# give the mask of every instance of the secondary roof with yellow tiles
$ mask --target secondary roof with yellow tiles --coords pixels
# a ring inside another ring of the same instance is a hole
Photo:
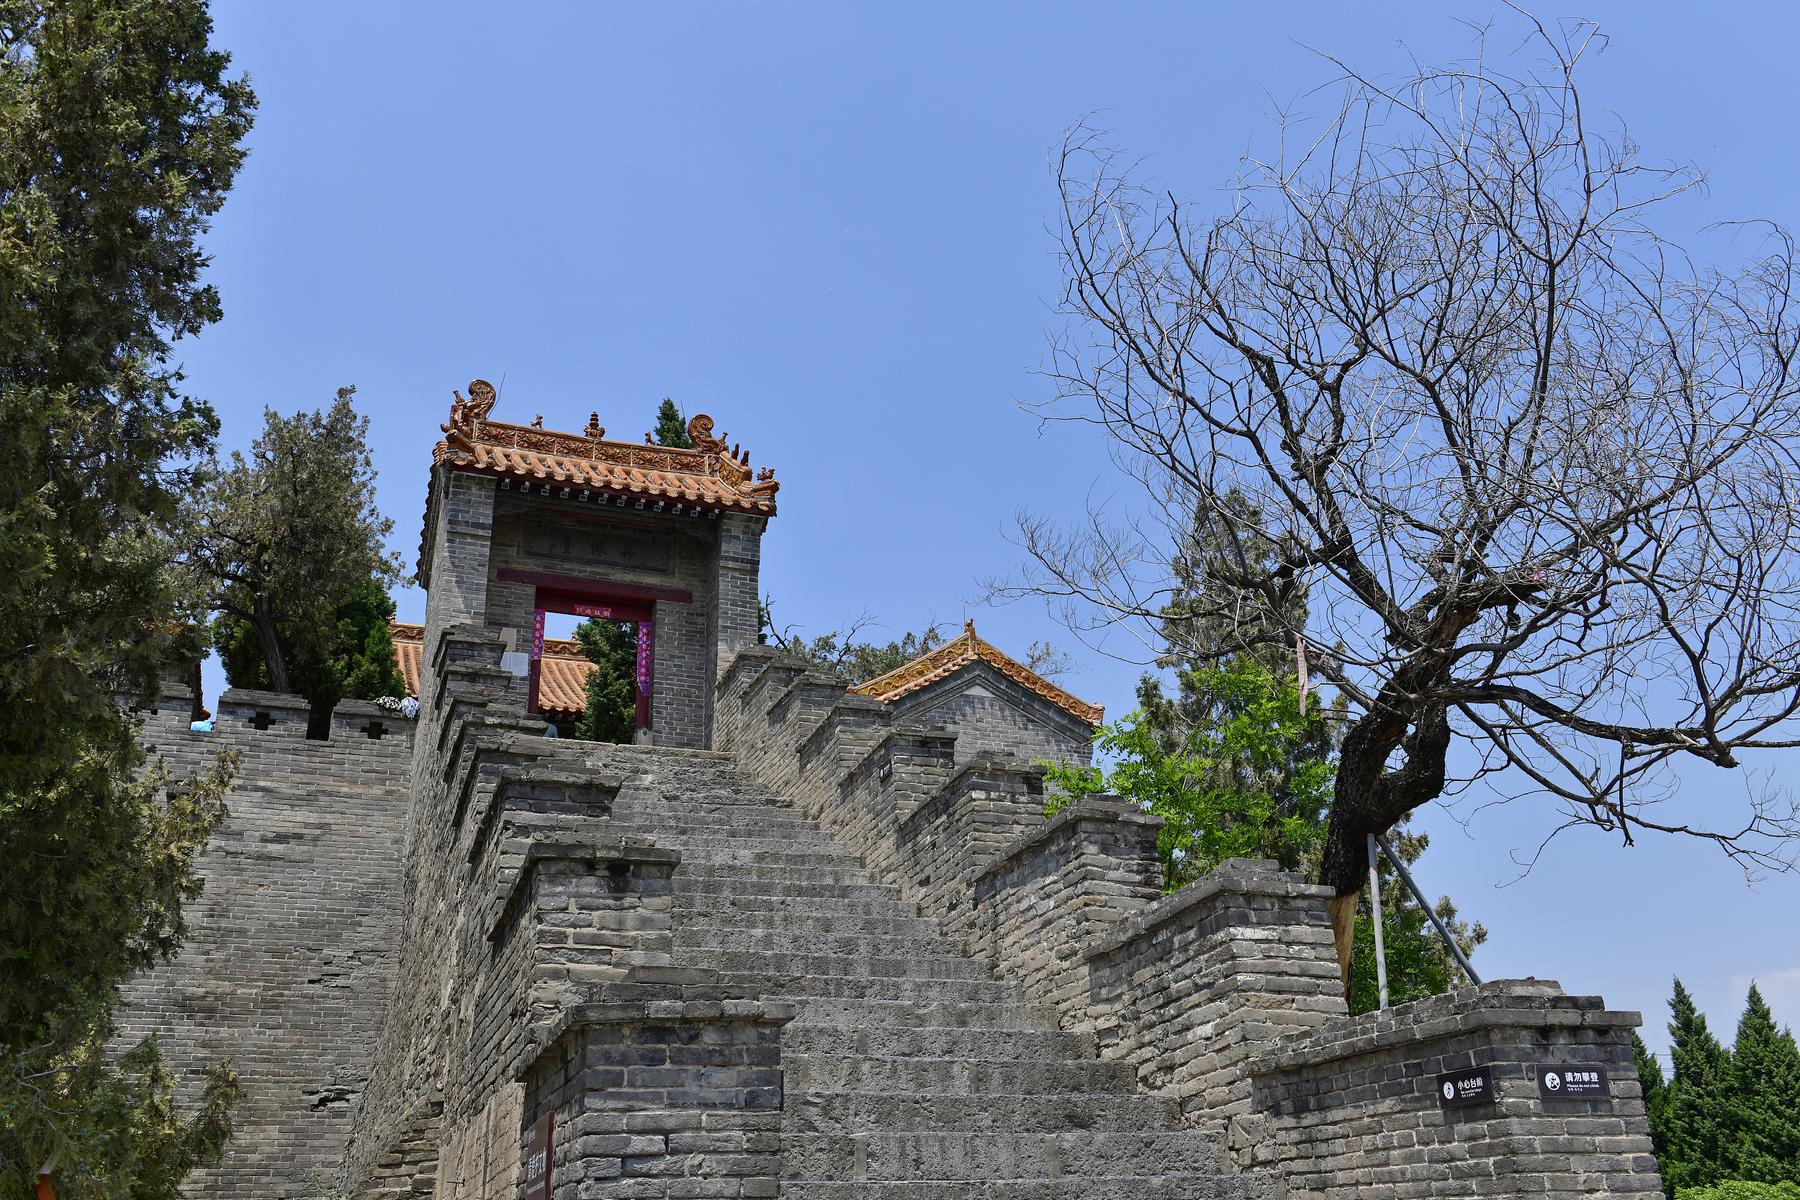
[[[883,675],[849,690],[889,703],[936,682],[973,663],[984,662],[1073,717],[1095,727],[1102,723],[1105,710],[1073,696],[977,636],[970,620],[961,636]],[[546,639],[539,669],[539,705],[546,713],[573,720],[585,710],[587,677],[594,667],[572,639]],[[390,625],[397,662],[409,694],[418,696],[422,662],[423,626],[392,621]]]
[[[1083,701],[1049,681],[979,637],[972,621],[966,621],[963,635],[889,672],[849,690],[883,701],[891,702],[939,681],[970,664],[983,661],[1008,678],[1061,710],[1093,727],[1098,727],[1104,719],[1104,708]]]
[[[456,470],[499,477],[529,493],[533,491],[604,503],[632,499],[652,502],[656,511],[695,516],[731,511],[769,517],[775,515],[778,484],[769,468],[752,473],[748,454],[729,444],[728,435],[713,437],[713,418],[701,413],[689,421],[687,431],[693,450],[655,445],[646,434],[646,445],[607,439],[596,412],[581,435],[542,429],[541,417],[528,426],[488,419],[497,397],[492,384],[480,379],[470,382],[468,398],[456,393],[449,419],[434,450],[434,463],[450,463]]]
[[[547,716],[572,721],[585,712],[587,680],[594,664],[581,653],[578,643],[571,639],[546,639],[539,669],[539,707]],[[422,625],[389,622],[397,663],[409,695],[419,696],[424,630]]]

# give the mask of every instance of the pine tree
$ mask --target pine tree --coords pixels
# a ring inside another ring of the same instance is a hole
[[[576,627],[575,638],[583,653],[595,666],[588,676],[586,707],[570,735],[579,739],[616,743],[629,743],[634,737],[636,709],[635,635],[624,622],[592,619]]]
[[[664,398],[658,410],[656,426],[653,433],[656,442],[661,446],[684,449],[693,449],[693,444],[687,433],[686,423],[672,398]]]
[[[1730,1066],[1730,1173],[1732,1178],[1769,1183],[1786,1182],[1800,1183],[1800,1053],[1791,1030],[1778,1030],[1771,1010],[1757,987],[1752,983],[1738,1026]]]
[[[1729,1151],[1733,1140],[1730,1113],[1731,1061],[1678,977],[1670,1003],[1672,1018],[1669,1026],[1673,1075],[1667,1091],[1667,1143],[1662,1165],[1663,1182],[1673,1195],[1681,1188],[1707,1185],[1734,1177]]]

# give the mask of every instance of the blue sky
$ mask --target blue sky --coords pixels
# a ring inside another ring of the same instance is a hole
[[[1079,649],[1039,605],[976,609],[979,579],[1019,565],[1006,534],[1017,511],[1072,516],[1088,499],[1130,495],[1091,432],[1040,425],[1020,404],[1047,396],[1045,339],[1058,286],[1047,153],[1064,127],[1090,113],[1190,202],[1208,203],[1275,112],[1327,76],[1311,45],[1378,72],[1459,53],[1490,5],[1291,3],[1257,5],[557,5],[220,3],[216,38],[251,75],[262,105],[249,162],[210,239],[226,320],[179,349],[193,388],[221,410],[227,447],[248,445],[264,408],[317,407],[350,382],[371,422],[380,502],[409,565],[416,552],[430,450],[454,389],[479,376],[504,385],[496,416],[578,430],[593,410],[615,436],[640,437],[663,395],[714,419],[782,479],[782,509],[765,542],[765,584],[782,622],[822,631],[868,611],[891,632],[973,616],[988,638],[1015,650],[1047,637],[1079,651],[1069,687],[1118,715],[1129,708],[1137,668]],[[1434,844],[1419,867],[1424,887],[1448,891],[1492,932],[1476,963],[1488,976],[1544,976],[1647,1014],[1646,1038],[1660,1047],[1670,977],[1679,972],[1727,1037],[1750,979],[1760,980],[1783,1020],[1800,1025],[1800,879],[1750,885],[1719,855],[1694,844],[1646,841],[1627,851],[1599,832],[1567,836],[1522,881],[1508,854],[1535,846],[1551,814],[1519,802],[1473,814],[1422,813]],[[1789,6],[1593,2],[1578,11],[1602,21],[1611,42],[1585,73],[1588,104],[1620,114],[1651,157],[1700,163],[1712,185],[1673,214],[1692,223],[1755,215],[1798,226],[1791,86],[1800,10]],[[1742,780],[1713,774],[1687,786],[1741,796]],[[398,596],[403,619],[423,614],[421,593]]]

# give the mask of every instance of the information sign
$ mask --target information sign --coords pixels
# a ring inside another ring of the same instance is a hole
[[[1539,1064],[1536,1069],[1539,1096],[1545,1100],[1566,1100],[1610,1097],[1610,1088],[1606,1069],[1598,1066],[1579,1064]]]
[[[551,1200],[551,1153],[554,1110],[544,1113],[531,1128],[525,1155],[525,1195],[528,1200]]]
[[[1490,1068],[1483,1066],[1439,1075],[1436,1080],[1438,1100],[1441,1108],[1456,1108],[1492,1102],[1496,1096]]]

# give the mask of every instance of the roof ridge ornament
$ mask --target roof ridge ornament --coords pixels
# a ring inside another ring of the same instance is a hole
[[[715,421],[706,413],[698,413],[688,422],[687,434],[696,451],[712,454],[723,454],[727,451],[728,433],[716,438],[712,436]]]
[[[454,440],[470,441],[474,439],[480,422],[486,419],[496,403],[497,394],[492,384],[485,380],[477,378],[468,384],[469,397],[465,399],[461,393],[453,389],[453,404],[448,423],[439,427]]]

